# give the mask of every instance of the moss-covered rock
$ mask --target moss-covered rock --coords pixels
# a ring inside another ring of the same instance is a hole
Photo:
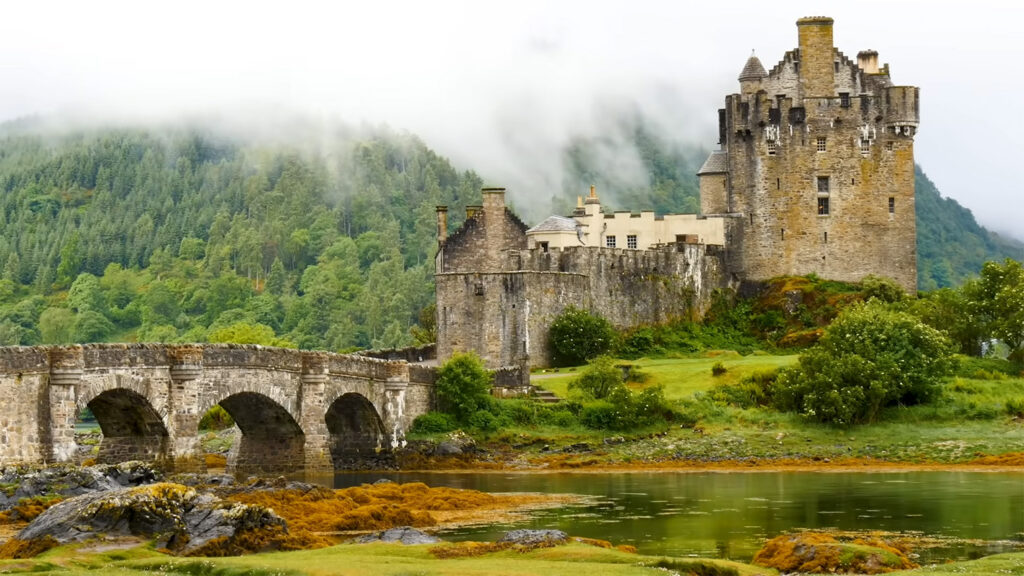
[[[275,538],[287,532],[284,520],[265,507],[224,501],[210,494],[203,494],[182,484],[158,483],[144,486],[87,494],[66,500],[49,508],[18,534],[17,540],[24,542],[17,551],[31,550],[34,542],[50,539],[59,544],[82,541],[98,536],[134,536],[157,539],[158,545],[180,554],[207,553],[211,555],[236,554],[260,550],[269,546]]]
[[[768,541],[754,557],[754,564],[778,570],[782,572],[878,574],[918,567],[906,556],[907,550],[879,538],[859,536],[839,536],[827,533],[813,532],[802,532],[797,534],[782,535]]]

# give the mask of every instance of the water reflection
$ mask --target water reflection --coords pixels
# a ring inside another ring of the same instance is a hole
[[[642,553],[681,556],[690,555],[749,559],[765,539],[796,528],[917,532],[929,536],[981,540],[985,543],[951,543],[937,549],[921,551],[923,561],[973,557],[1013,549],[1024,531],[1024,474],[959,472],[861,473],[614,473],[515,474],[435,473],[340,474],[335,477],[335,487],[344,487],[386,478],[401,482],[421,481],[433,486],[446,486],[496,492],[536,492],[585,494],[593,497],[587,505],[539,511],[528,520],[516,523],[515,527],[558,528],[574,535],[611,540],[617,544],[634,544]],[[492,539],[509,529],[509,525],[461,529],[445,533],[447,539]]]

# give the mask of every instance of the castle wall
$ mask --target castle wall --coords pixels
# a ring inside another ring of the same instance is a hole
[[[596,312],[619,328],[667,322],[677,318],[690,318],[705,311],[715,289],[723,287],[727,281],[717,249],[701,245],[686,245],[678,252],[577,247],[546,252],[538,250],[520,251],[517,256],[519,270],[496,273],[446,273],[436,275],[437,289],[439,358],[446,358],[456,351],[475,351],[490,369],[513,365],[550,366],[548,331],[552,321],[570,305]]]

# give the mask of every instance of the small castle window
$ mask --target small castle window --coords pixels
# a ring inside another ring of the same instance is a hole
[[[627,235],[627,249],[637,249],[637,235]]]
[[[860,150],[861,154],[865,156],[870,153],[870,139],[860,139]]]
[[[886,151],[893,151],[894,147],[894,143],[892,141],[888,141],[887,143],[886,141]]]
[[[893,197],[889,197],[888,200],[888,209],[890,214],[894,214],[895,210],[895,198]]]
[[[845,92],[839,94],[840,98],[840,103],[842,108],[850,108],[850,94]]]
[[[826,216],[830,214],[829,207],[829,197],[826,196],[817,198],[818,210],[818,216]]]
[[[780,190],[781,188],[781,182],[780,178],[777,178],[776,185],[777,183],[777,190]]]
[[[610,235],[606,237],[606,247],[611,248],[615,248],[616,246],[616,238],[614,235]]]
[[[781,231],[780,237],[783,241],[785,238],[785,231],[784,227]]]
[[[839,73],[840,69],[840,62],[836,61],[834,63],[834,71],[835,73]]]
[[[549,251],[549,242],[544,241],[539,243],[539,247],[540,247],[542,253],[548,253]]]
[[[817,137],[816,144],[818,152],[826,152],[826,137]]]
[[[829,176],[817,176],[817,192],[820,194],[829,194],[830,190]]]
[[[823,236],[824,243],[827,243],[828,241],[828,231],[824,232],[824,238]]]
[[[767,144],[767,151],[769,155],[776,155],[777,151],[777,142],[773,141],[768,141]]]
[[[476,283],[474,287],[474,291],[476,296],[482,296],[484,293],[484,287],[483,283]]]

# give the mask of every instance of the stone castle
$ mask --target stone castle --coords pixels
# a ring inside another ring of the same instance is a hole
[[[832,18],[814,17],[797,20],[799,43],[769,73],[753,54],[739,74],[740,93],[727,96],[719,115],[719,149],[711,153],[699,172],[702,215],[656,215],[652,212],[604,212],[594,188],[569,217],[553,216],[530,229],[505,207],[505,189],[483,189],[483,206],[469,206],[464,226],[448,237],[446,207],[438,207],[439,250],[436,259],[438,357],[443,360],[456,351],[477,351],[489,368],[545,366],[550,363],[547,334],[551,321],[569,306],[592,310],[621,328],[699,316],[705,311],[715,290],[729,289],[783,275],[813,274],[836,280],[857,281],[870,274],[891,277],[912,293],[917,285],[913,142],[919,119],[919,88],[892,85],[887,64],[879,67],[877,51],[862,51],[854,63],[833,46]]]

